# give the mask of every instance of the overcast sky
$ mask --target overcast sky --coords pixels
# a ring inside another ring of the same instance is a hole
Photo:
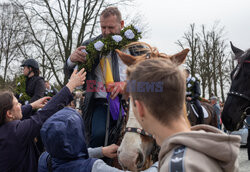
[[[215,21],[220,21],[220,27],[225,26],[225,37],[228,41],[232,41],[235,45],[244,50],[250,48],[250,0],[136,0],[137,4],[133,9],[139,12],[144,18],[149,25],[150,29],[150,33],[146,36],[149,37],[145,41],[156,47],[161,51],[169,54],[176,53],[180,48],[174,43],[183,36],[184,32],[188,31],[190,23],[195,23],[198,30],[203,23],[206,27],[210,28],[214,25]]]

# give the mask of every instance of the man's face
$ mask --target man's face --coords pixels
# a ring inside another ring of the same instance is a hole
[[[15,97],[13,99],[13,106],[11,110],[10,111],[12,115],[14,120],[18,120],[22,119],[22,116],[21,105]]]
[[[211,104],[213,104],[211,105],[216,104],[217,99],[216,101],[216,99],[211,99]]]
[[[105,18],[102,15],[100,18],[100,22],[102,34],[105,38],[106,37],[111,34],[120,34],[120,32],[124,25],[124,21],[119,21],[117,20],[117,16],[115,15],[111,15]]]

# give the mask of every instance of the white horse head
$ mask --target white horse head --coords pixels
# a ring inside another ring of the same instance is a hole
[[[118,156],[119,162],[123,168],[124,168],[135,171],[140,170],[144,167],[147,160],[154,146],[154,142],[155,142],[152,137],[145,136],[135,132],[126,132],[123,139],[121,144],[118,150]],[[186,56],[189,51],[188,49],[185,49],[179,53],[175,54],[176,55],[169,56],[165,54],[157,53],[156,54],[152,53],[150,55],[148,54],[156,49],[153,49],[149,48],[150,50],[145,51],[145,49],[142,51],[147,53],[141,56],[135,56],[137,57],[127,54],[126,54],[118,50],[116,50],[116,51],[123,62],[128,66],[136,64],[136,63],[141,61],[146,60],[149,58],[165,58],[170,60],[174,63],[178,65],[182,64],[185,60]],[[141,130],[143,129],[136,119],[130,101],[129,114],[129,118],[126,127],[129,128],[137,128]],[[186,120],[189,124],[187,117],[186,116]],[[149,45],[144,43],[142,43],[147,46]],[[142,44],[141,42],[137,44]]]
[[[121,144],[118,150],[118,156],[119,162],[123,168],[131,170],[137,170],[143,168],[146,162],[147,157],[149,156],[152,150],[154,145],[154,141],[152,137],[153,136],[148,135],[150,136],[140,134],[140,131],[144,131],[141,126],[138,122],[134,115],[133,109],[130,106],[129,111],[129,116],[128,121],[126,127],[126,129],[135,129],[138,131],[132,132],[126,132],[123,139]],[[131,106],[131,101],[130,104]]]

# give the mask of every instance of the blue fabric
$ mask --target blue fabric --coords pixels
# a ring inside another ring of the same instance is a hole
[[[48,153],[43,153],[40,158],[38,171],[47,171],[47,164],[46,160],[49,153],[52,159],[52,164],[53,172],[64,172],[69,171],[86,172],[90,172],[94,163],[96,159],[92,158],[89,158],[87,147],[85,141],[83,120],[76,110],[66,107],[60,111],[55,114],[45,122],[40,131],[41,137],[45,147]]]
[[[16,120],[8,122],[0,127],[0,172],[8,171],[33,172],[37,171],[37,161],[39,156],[34,144],[34,139],[39,133],[41,127],[44,121],[52,115],[62,108],[63,105],[67,105],[73,99],[72,95],[67,87],[64,87],[60,92],[49,101],[45,107],[40,110],[36,112],[36,114],[32,116],[28,119],[22,120]],[[22,112],[27,113],[31,111],[31,105],[27,105],[22,107]]]

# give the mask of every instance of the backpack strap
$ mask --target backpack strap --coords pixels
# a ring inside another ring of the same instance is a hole
[[[177,172],[182,172],[186,171],[184,169],[184,158],[186,147],[182,145],[183,146],[180,146],[174,149],[174,150],[173,154],[169,163],[169,170],[170,172],[174,172],[179,171]]]

